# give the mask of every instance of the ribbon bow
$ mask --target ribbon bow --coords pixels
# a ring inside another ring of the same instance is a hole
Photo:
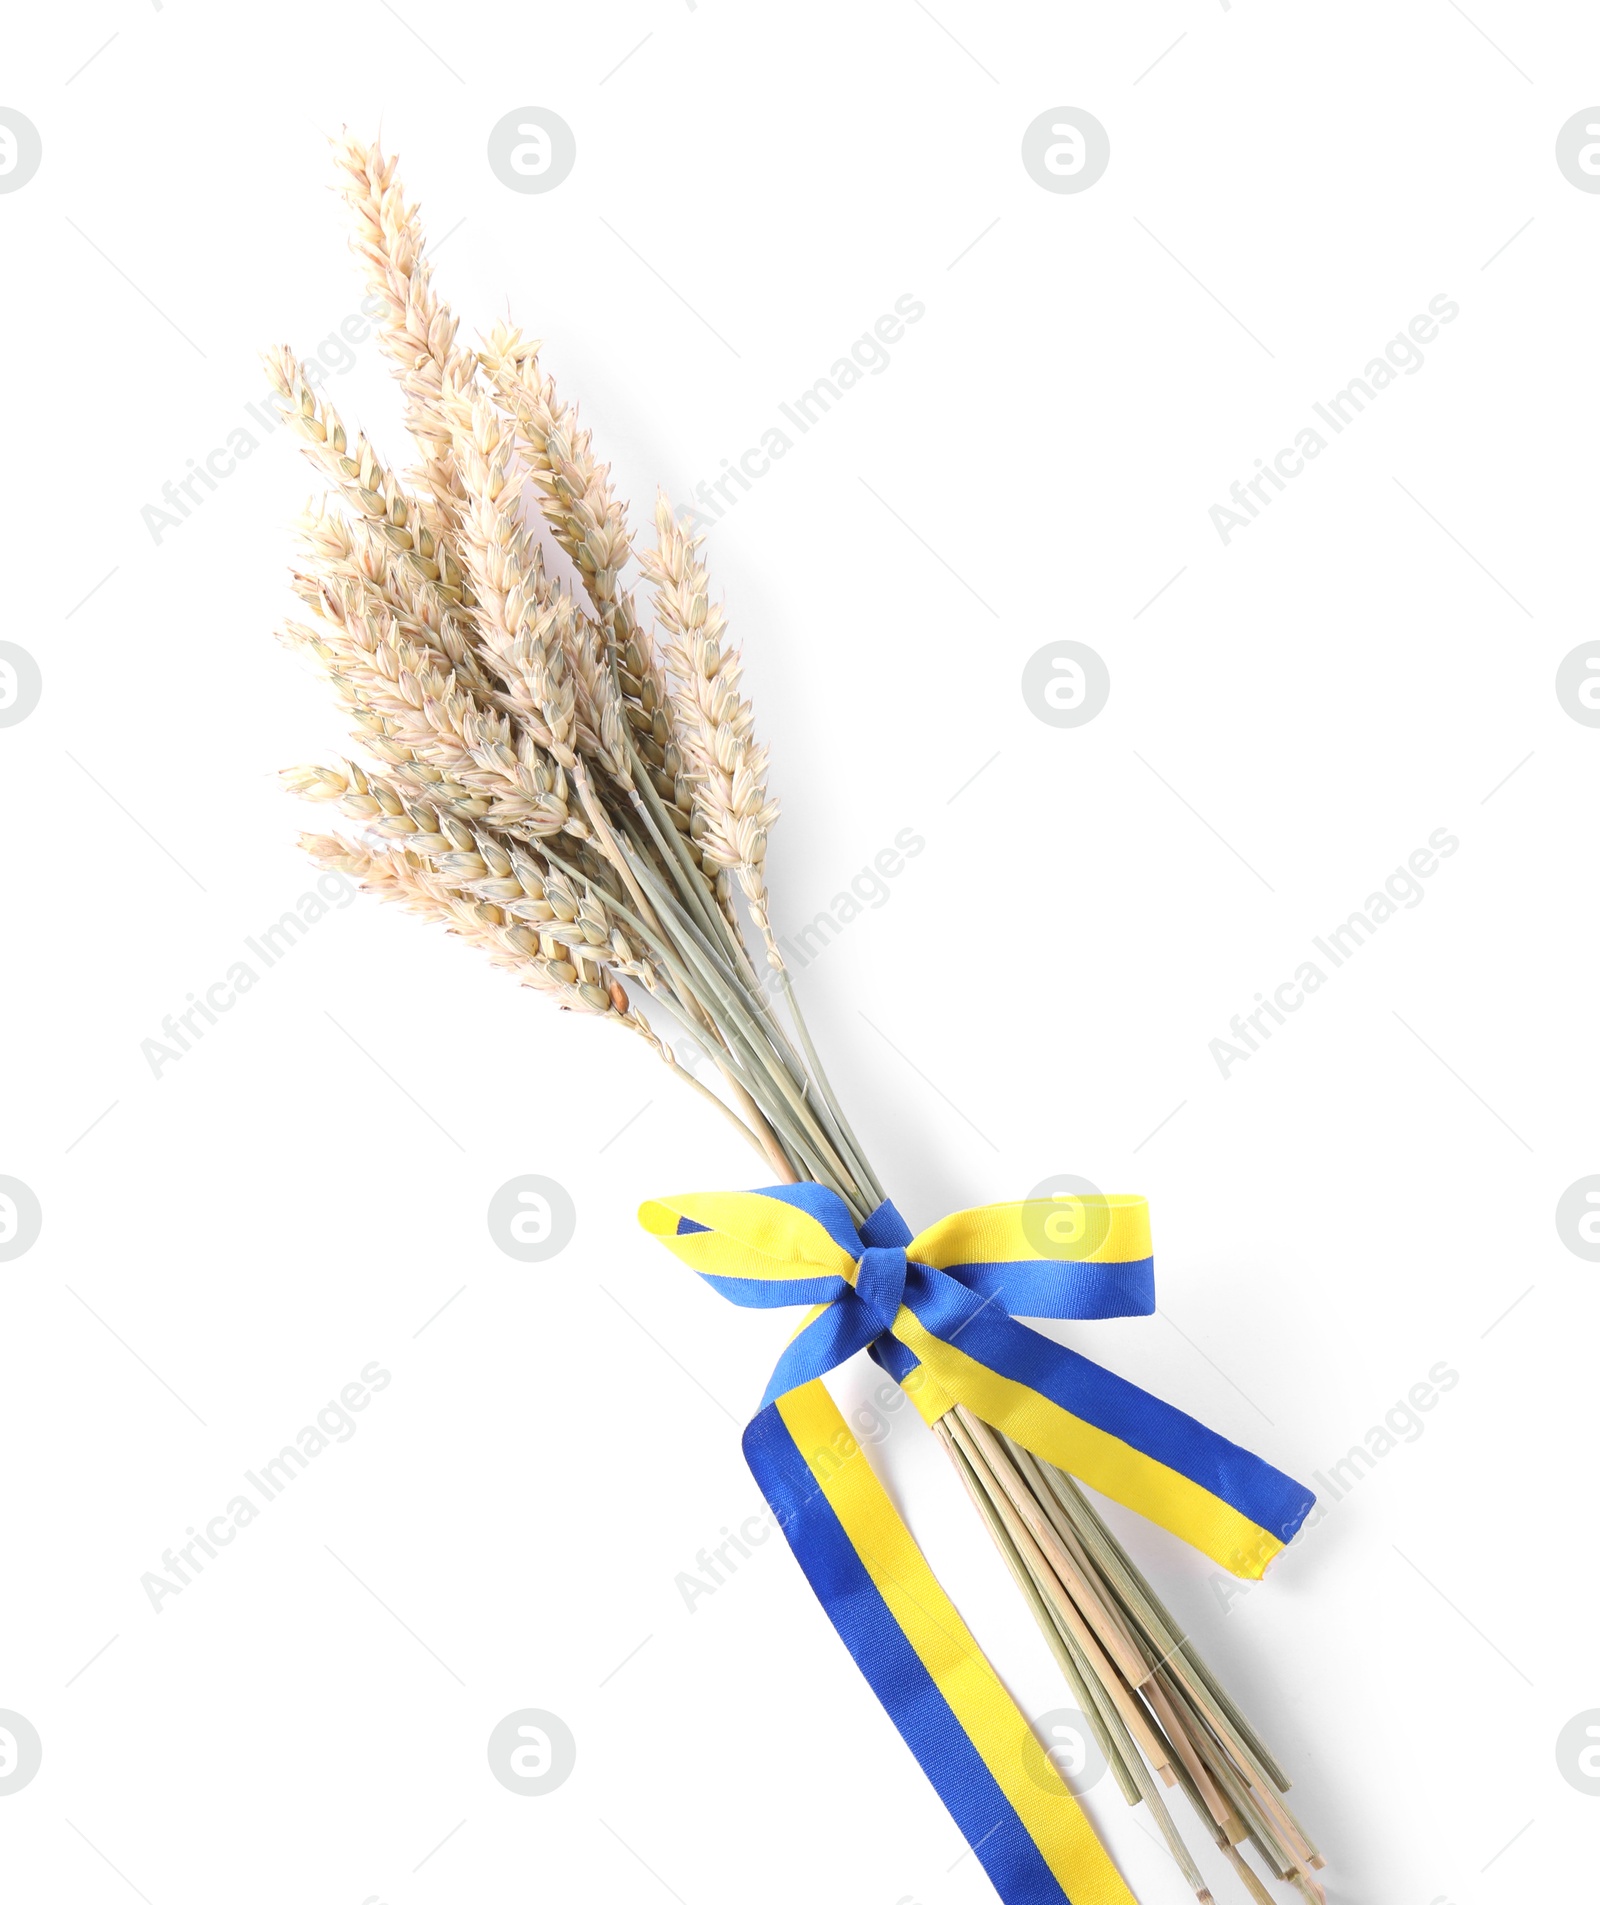
[[[958,1403],[1038,1456],[1166,1527],[1236,1574],[1255,1579],[1297,1531],[1315,1501],[1307,1489],[1170,1405],[1017,1321],[1017,1315],[1086,1320],[1154,1313],[1154,1276],[1146,1200],[1116,1195],[995,1205],[952,1214],[915,1237],[887,1200],[857,1228],[841,1198],[815,1183],[750,1192],[694,1194],[644,1204],[639,1221],[722,1295],[748,1308],[813,1306],[784,1350],[743,1441],[745,1455],[791,1547],[839,1633],[1008,1905],[1134,1905],[1074,1798],[1036,1749],[1024,1759],[1030,1729],[943,1592],[820,1379],[863,1347],[896,1380],[930,1425]]]

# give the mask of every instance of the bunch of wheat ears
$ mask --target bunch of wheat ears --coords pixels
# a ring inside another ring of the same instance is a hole
[[[864,1219],[885,1195],[829,1084],[796,1002],[769,917],[764,854],[777,811],[722,608],[711,601],[699,544],[657,500],[654,548],[635,551],[624,507],[529,337],[498,324],[474,351],[457,344],[457,320],[433,289],[419,221],[382,149],[347,136],[333,142],[340,187],[419,458],[403,477],[336,414],[288,347],[267,354],[270,379],[331,496],[302,516],[293,586],[309,617],[285,630],[329,675],[369,763],[293,768],[283,777],[295,793],[338,806],[353,824],[350,837],[304,836],[315,860],[473,942],[523,983],[639,1039],[745,1137],[781,1181],[817,1180]],[[1198,1899],[1212,1898],[1160,1794],[1179,1788],[1254,1900],[1270,1897],[1239,1849],[1251,1843],[1270,1874],[1320,1902],[1319,1856],[1282,1802],[1283,1774],[1076,1484],[958,1407],[935,1430],[1010,1566],[1128,1803],[1145,1803]],[[662,1032],[676,1027],[712,1057],[725,1089],[716,1093],[682,1066]],[[582,582],[576,591],[547,570],[539,522]],[[635,560],[651,595],[644,617],[625,573]]]

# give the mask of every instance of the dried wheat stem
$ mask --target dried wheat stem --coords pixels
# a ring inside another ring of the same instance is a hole
[[[631,895],[643,921],[657,936],[657,943],[667,944],[667,932],[640,886],[633,870],[617,843],[615,836],[594,793],[586,767],[579,761],[574,770],[575,783],[601,850],[611,863]],[[675,962],[673,970],[682,977],[683,983],[676,987],[683,1002],[716,1038],[718,1029],[715,1020],[700,1007],[692,983]],[[735,1085],[736,1090],[745,1098],[751,1114],[764,1126],[766,1122],[742,1085]]]
[[[795,1181],[792,1169],[763,1118],[759,1129],[739,1116],[736,1111],[679,1064],[670,1047],[657,1040],[658,1050],[672,1072],[722,1115],[767,1164],[782,1171],[785,1183]]]
[[[855,1133],[840,1104],[813,1040],[785,964],[775,967],[785,1002],[821,1100],[819,1111],[829,1125],[843,1153],[851,1162],[860,1182],[874,1193],[876,1203],[884,1203],[887,1194],[875,1174]]]
[[[1013,1454],[1023,1462],[1034,1462],[1034,1472],[1060,1503],[1111,1580],[1121,1601],[1157,1640],[1160,1656],[1181,1679],[1217,1726],[1231,1737],[1234,1749],[1252,1769],[1253,1776],[1264,1776],[1282,1792],[1289,1790],[1289,1781],[1238,1707],[1223,1690],[1193,1644],[1181,1630],[1073,1478],[1049,1464],[1040,1463],[1012,1443]]]
[[[1195,1782],[1210,1814],[1219,1817],[1218,1798],[1233,1817],[1224,1821],[1235,1838],[1241,1825],[1276,1872],[1287,1878],[1295,1867],[1308,1867],[1320,1857],[1272,1787],[1272,1783],[1185,1660],[1186,1644],[1172,1637],[1170,1616],[1133,1604],[1139,1590],[1127,1595],[1132,1568],[1070,1479],[1007,1440],[1006,1447],[1048,1513],[1052,1501],[1089,1545],[1079,1549],[1080,1559],[1108,1565],[1127,1616],[1142,1628],[1141,1644],[1155,1673],[1152,1696],[1170,1737],[1181,1752],[1187,1744],[1203,1757],[1209,1781],[1221,1791],[1205,1792],[1206,1781]],[[1085,1511],[1082,1521],[1073,1516],[1075,1506]]]
[[[1315,1886],[1294,1839],[1280,1834],[1220,1739],[1157,1658],[1149,1631],[1126,1625],[1119,1613],[1116,1617],[1145,1660],[1143,1692],[1172,1756],[1162,1774],[1182,1788],[1200,1820],[1255,1898],[1260,1883],[1233,1848],[1248,1837],[1274,1874],[1302,1887]],[[1072,1600],[1063,1594],[1045,1550],[1030,1542],[1023,1517],[995,1467],[986,1464],[977,1440],[968,1439],[966,1449],[976,1481],[992,1495],[992,1519],[1000,1525],[1000,1534],[1013,1534],[1016,1559],[1034,1576],[1039,1605],[1057,1624],[1064,1645],[1076,1656],[1084,1634],[1072,1624]],[[1079,1674],[1086,1674],[1091,1697],[1101,1704],[1101,1718],[1114,1737],[1126,1730],[1126,1706],[1109,1674],[1109,1661],[1084,1652]],[[1114,1609],[1114,1598],[1087,1550],[1072,1539],[1063,1543],[1106,1607]],[[961,1417],[953,1411],[944,1422],[960,1451]],[[1171,1845],[1176,1834],[1169,1818],[1161,1828]],[[1040,1493],[1040,1506],[1053,1523],[1049,1504]],[[1144,1768],[1129,1764],[1130,1777],[1140,1778]],[[1149,1741],[1139,1734],[1139,1742],[1149,1757]]]
[[[759,1056],[758,1070],[772,1071],[774,1060],[789,1073],[790,1086],[786,1087],[773,1071],[785,1099],[778,1113],[802,1150],[813,1175],[837,1187],[860,1218],[884,1195],[869,1167],[846,1144],[813,1095],[813,1084],[764,998],[747,960],[733,970],[670,888],[661,886],[659,866],[623,851],[637,877],[648,882],[656,895],[656,910],[668,920],[666,928],[709,985],[714,1005],[730,997],[737,1001],[738,1025],[731,1030],[742,1050]],[[621,811],[630,839],[638,842],[638,830],[628,825],[627,809]],[[790,1112],[801,1119],[805,1131],[796,1131]]]
[[[1255,1905],[1277,1905],[1275,1901],[1254,1871],[1246,1862],[1233,1844],[1227,1842],[1219,1848],[1239,1878]]]
[[[663,796],[657,775],[639,757],[646,740],[635,731],[631,702],[622,738],[633,773],[631,788],[637,803],[635,810],[685,907],[711,942],[722,946],[752,984],[757,979],[738,930],[717,901],[700,852],[691,839],[687,806],[691,798],[684,780],[683,807],[670,806]],[[608,657],[614,679],[621,679],[614,649]]]
[[[1153,1677],[1142,1686],[1141,1690],[1164,1734],[1178,1756],[1190,1782],[1197,1807],[1220,1831],[1228,1843],[1235,1843],[1246,1836],[1246,1825],[1214,1779],[1172,1698],[1158,1678]]]
[[[765,751],[754,742],[750,706],[739,697],[740,664],[737,652],[722,649],[723,611],[707,602],[705,570],[697,558],[698,543],[680,531],[663,496],[657,503],[657,550],[642,559],[655,585],[657,609],[670,638],[664,654],[676,688],[672,699],[694,805],[691,833],[709,864],[736,875],[767,949],[768,964],[782,973],[789,1008],[817,1086],[815,1109],[830,1147],[840,1153],[848,1174],[879,1203],[884,1196],[823,1072],[809,1032],[787,980],[768,915],[763,871],[767,831],[778,815],[765,790]],[[738,955],[748,969],[748,958],[739,944]],[[648,699],[649,683],[639,684]]]
[[[988,1490],[1010,1536],[1038,1580],[1047,1585],[1047,1598],[1113,1702],[1123,1723],[1150,1764],[1160,1770],[1170,1767],[1171,1755],[1126,1682],[1103,1648],[1092,1623],[1060,1583],[1056,1568],[991,1467],[986,1452],[971,1432],[974,1418],[958,1407],[945,1416],[954,1438]]]
[[[1247,1828],[1261,1828],[1267,1841],[1275,1837],[1237,1779],[1223,1743],[1215,1737],[1173,1673],[1164,1634],[1143,1626],[1131,1610],[1123,1618],[1114,1589],[1103,1581],[1097,1563],[1088,1548],[1081,1544],[1070,1517],[1045,1484],[1044,1465],[1006,1437],[999,1438],[1015,1469],[1081,1570],[1102,1583],[1106,1602],[1147,1670],[1139,1685],[1189,1776],[1190,1795],[1201,1814],[1221,1830],[1220,1843],[1244,1837]]]
[[[849,1193],[791,1115],[790,1108],[771,1087],[772,1055],[727,1013],[731,1002],[726,992],[697,985],[678,956],[683,944],[665,936],[613,899],[612,906],[653,953],[675,998],[654,990],[657,1002],[706,1047],[758,1135],[770,1160],[783,1166],[783,1181],[797,1181],[796,1162],[810,1175],[836,1188],[849,1202]],[[545,854],[557,867],[566,865],[547,841]]]
[[[958,1424],[977,1447],[1034,1542],[1130,1688],[1139,1689],[1149,1674],[1127,1631],[1098,1594],[1061,1541],[993,1431],[967,1409],[958,1405],[953,1412]]]
[[[700,945],[692,932],[679,934],[677,946],[693,969],[707,1002],[726,1033],[730,1031],[755,1058],[760,1072],[770,1081],[787,1116],[787,1127],[801,1146],[814,1175],[843,1196],[859,1221],[867,1215],[869,1203],[816,1119],[803,1088],[795,1083],[780,1049],[772,1043],[762,1023],[760,1008],[747,1004]],[[657,886],[656,895],[659,906],[672,911],[671,898]]]
[[[1024,1596],[1045,1640],[1067,1680],[1119,1786],[1129,1805],[1139,1804],[1139,1791],[1123,1760],[1122,1753],[1092,1695],[1088,1681],[1040,1589],[973,1468],[943,1419],[932,1426]]]
[[[683,839],[661,816],[661,804],[644,776],[633,780],[634,805],[618,802],[617,819],[636,851],[666,877],[684,910],[706,943],[715,945],[725,957],[739,964],[736,949],[731,943],[727,927],[697,864],[682,853]],[[751,976],[747,960],[742,963],[742,974]]]

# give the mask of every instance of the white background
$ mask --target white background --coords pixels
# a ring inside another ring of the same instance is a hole
[[[1124,1515],[1118,1526],[1288,1764],[1340,1905],[1475,1905],[1577,1894],[1597,1815],[1557,1770],[1557,1733],[1599,1700],[1590,1465],[1596,1272],[1557,1237],[1556,1199],[1599,1165],[1591,1078],[1598,732],[1557,703],[1556,664],[1592,634],[1599,204],[1556,168],[1556,130],[1600,94],[1600,24],[1576,7],[1165,4],[1143,9],[693,4],[213,7],[93,2],[14,26],[0,96],[41,130],[39,175],[0,203],[6,380],[5,630],[43,669],[38,711],[0,736],[9,880],[1,1167],[40,1197],[42,1238],[0,1271],[7,1539],[0,1702],[39,1728],[43,1770],[0,1806],[8,1895],[31,1900],[414,1902],[495,1899],[985,1901],[989,1886],[775,1540],[690,1614],[674,1579],[760,1503],[737,1442],[787,1325],[719,1304],[634,1226],[643,1196],[761,1181],[748,1155],[641,1052],[512,988],[461,946],[367,900],[332,913],[195,1048],[154,1077],[140,1046],[313,882],[274,769],[341,749],[331,697],[273,638],[306,470],[280,431],[157,543],[140,511],[248,418],[269,341],[313,351],[360,299],[323,138],[344,122],[397,148],[469,332],[508,310],[536,335],[644,521],[658,481],[682,502],[908,292],[927,315],[709,534],[785,811],[769,859],[785,930],[809,920],[906,826],[928,846],[801,980],[843,1097],[912,1225],[1069,1171],[1152,1200],[1162,1316],[1060,1333],[1301,1477],[1328,1469],[1441,1360],[1462,1380],[1258,1590],[1223,1608],[1209,1563]],[[950,1591],[1030,1714],[1070,1701],[931,1438],[909,1422],[873,1454]],[[157,1615],[139,1581],[373,1358],[394,1380],[337,1445]],[[1461,845],[1399,916],[1226,1080],[1207,1048],[1440,826]],[[1224,545],[1207,514],[1440,293],[1461,313],[1255,524]],[[489,1776],[488,1731],[521,1706],[559,1713],[578,1741],[576,1773],[546,1798],[513,1797]],[[578,1237],[553,1263],[513,1263],[484,1222],[494,1189],[531,1170],[570,1189]],[[1089,643],[1111,670],[1105,713],[1065,732],[1035,720],[1019,692],[1026,658],[1061,637]],[[575,128],[576,169],[548,196],[507,191],[484,157],[490,125],[532,103]],[[1019,160],[1026,124],[1069,103],[1109,128],[1110,169],[1082,195],[1043,192]],[[1186,1896],[1165,1854],[1106,1782],[1090,1805],[1141,1900]],[[400,458],[397,405],[372,342],[327,389]]]

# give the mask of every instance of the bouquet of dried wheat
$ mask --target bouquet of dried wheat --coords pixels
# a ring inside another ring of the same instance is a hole
[[[759,1153],[771,1189],[662,1199],[642,1211],[643,1223],[726,1297],[758,1307],[811,1304],[744,1439],[751,1465],[825,1609],[1006,1900],[1131,1898],[1072,1795],[947,1600],[830,1400],[820,1376],[862,1347],[906,1390],[940,1439],[1023,1593],[1124,1796],[1147,1807],[1196,1897],[1212,1897],[1162,1794],[1177,1789],[1254,1900],[1270,1896],[1242,1852],[1248,1842],[1268,1875],[1321,1902],[1320,1857],[1281,1800],[1285,1776],[1091,1504],[1077,1480],[1149,1514],[1238,1572],[1255,1576],[1299,1527],[1311,1497],[1257,1458],[1015,1320],[1018,1316],[1095,1317],[1153,1309],[1147,1213],[1135,1197],[1004,1205],[953,1215],[913,1238],[887,1198],[829,1082],[801,1014],[768,913],[765,848],[778,813],[723,609],[712,601],[699,544],[658,500],[653,547],[636,551],[623,504],[529,337],[500,324],[470,350],[433,287],[418,217],[382,150],[346,136],[334,144],[342,191],[418,458],[403,475],[340,419],[287,347],[267,356],[273,386],[332,496],[303,516],[293,586],[308,615],[285,632],[323,665],[368,761],[289,770],[293,791],[343,810],[349,834],[304,837],[315,860],[457,933],[553,1002],[640,1040]],[[714,1060],[718,1091],[680,1065],[671,1039],[683,1033]],[[545,566],[544,533],[569,557],[582,589],[565,586]]]

